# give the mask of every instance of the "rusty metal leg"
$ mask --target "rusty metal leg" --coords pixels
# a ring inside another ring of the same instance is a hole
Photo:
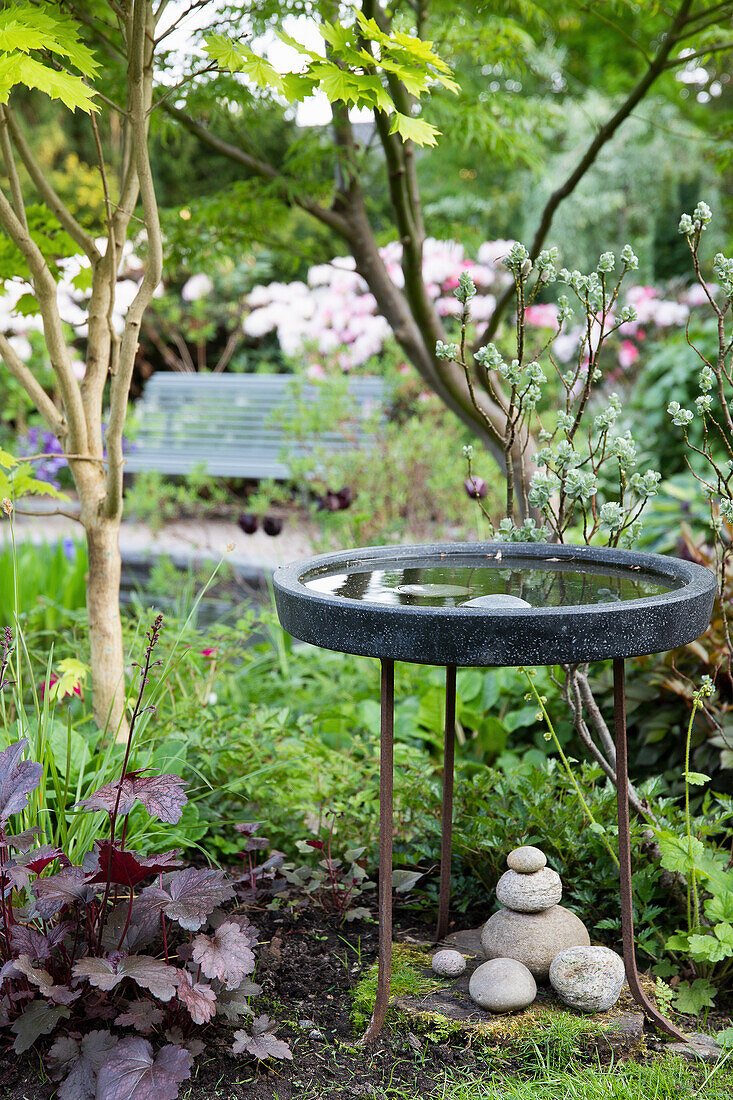
[[[456,698],[456,665],[448,665],[446,669],[446,687],[443,784],[439,907],[435,938],[437,943],[447,934],[448,924],[451,880],[453,796]]]
[[[390,996],[392,949],[392,854],[393,832],[393,737],[394,715],[394,661],[382,659],[381,686],[380,798],[380,830],[378,894],[379,924],[378,978],[374,1009],[371,1020],[361,1040],[362,1045],[376,1038],[380,1033],[386,1017]]]
[[[628,788],[628,771],[625,702],[624,659],[614,659],[614,717],[616,756],[616,783],[617,793],[621,907],[623,952],[627,980],[632,995],[648,1017],[659,1029],[686,1042],[688,1038],[655,1008],[642,989],[636,964],[634,932]]]

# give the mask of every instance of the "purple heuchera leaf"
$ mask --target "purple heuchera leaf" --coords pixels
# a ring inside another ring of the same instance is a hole
[[[14,1051],[18,1054],[22,1053],[29,1049],[41,1035],[48,1034],[52,1032],[61,1018],[67,1018],[71,1015],[69,1008],[61,1005],[50,1006],[46,1001],[36,1000],[29,1004],[22,1015],[13,1023],[11,1030],[17,1035],[13,1045]]]
[[[0,843],[6,846],[12,847],[21,851],[25,851],[32,847],[35,843],[36,838],[41,834],[41,830],[39,826],[34,826],[19,834],[13,835],[1,834]]]
[[[122,849],[108,841],[96,841],[98,860],[98,871],[87,880],[92,883],[106,883],[108,879],[112,883],[129,887],[133,887],[146,878],[167,871],[177,864],[178,851],[173,851],[150,857],[142,857],[137,852]]]
[[[20,854],[5,864],[2,873],[8,877],[16,889],[24,889],[30,881],[31,873],[38,875],[55,859],[60,858],[62,862],[69,866],[69,861],[61,849],[50,845],[43,845]]]
[[[128,772],[121,781],[121,791],[119,781],[105,785],[76,805],[88,811],[103,810],[111,814],[114,810],[119,793],[118,813],[124,815],[130,812],[136,800],[141,802],[150,815],[170,824],[178,823],[188,798],[183,790],[184,780],[179,776],[172,774],[153,776],[145,776],[138,772]]]
[[[29,982],[37,986],[41,995],[57,1004],[70,1004],[81,995],[78,991],[74,992],[65,985],[59,986],[55,985],[52,975],[42,967],[35,967],[28,955],[22,954],[17,958],[12,960],[4,966],[1,973],[3,977],[9,976],[16,977],[25,976]]]
[[[68,1036],[58,1038],[49,1051],[44,1063],[52,1079],[57,1080],[64,1079],[57,1093],[59,1100],[95,1100],[97,1085],[97,1074],[110,1051],[114,1048],[118,1041],[109,1031],[95,1030],[84,1036],[80,1042]]]
[[[227,990],[231,990],[239,986],[244,978],[253,972],[255,967],[255,957],[251,949],[249,937],[241,931],[237,925],[232,922],[222,923],[212,936],[200,934],[193,941],[193,960],[200,964],[203,972],[208,978],[215,978],[223,982]]]
[[[35,898],[39,915],[46,920],[52,918],[66,905],[79,901],[87,902],[93,898],[95,892],[88,884],[88,877],[81,868],[71,867],[49,877],[36,879],[31,888]]]
[[[126,978],[130,978],[143,988],[148,989],[155,997],[164,1002],[172,999],[176,992],[177,978],[176,969],[153,957],[141,955],[122,956],[118,953],[114,953],[106,958],[85,958],[75,963],[73,970],[74,977],[87,978],[92,985],[105,991],[111,990],[120,982]]]
[[[225,881],[224,871],[216,869],[187,868],[173,874],[165,879],[165,888],[147,887],[140,896],[151,903],[159,903],[164,913],[170,918],[176,921],[186,930],[196,931],[202,927],[208,916],[216,907],[234,896],[233,888]]]
[[[154,1059],[151,1044],[143,1038],[134,1037],[121,1040],[107,1057],[98,1074],[96,1100],[174,1100],[178,1097],[180,1084],[190,1076],[192,1057],[189,1051],[173,1045],[164,1046]]]
[[[259,1060],[271,1058],[292,1060],[292,1053],[288,1045],[284,1041],[276,1039],[274,1035],[275,1026],[265,1014],[252,1021],[252,1035],[240,1030],[234,1033],[234,1043],[232,1049],[233,1054],[249,1053]]]
[[[201,1025],[206,1023],[216,1014],[216,995],[213,989],[205,983],[194,983],[187,971],[178,969],[178,996],[188,1011],[194,1023]]]
[[[27,807],[29,796],[39,783],[43,772],[42,764],[22,759],[22,753],[29,743],[25,738],[12,744],[4,751],[0,753],[0,825],[5,825],[11,815],[22,811]]]
[[[129,1003],[126,1011],[117,1016],[114,1022],[116,1026],[130,1026],[143,1035],[149,1035],[164,1019],[164,1011],[148,1000],[137,1000]]]

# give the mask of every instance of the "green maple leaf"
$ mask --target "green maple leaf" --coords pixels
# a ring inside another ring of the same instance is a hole
[[[56,5],[48,4],[41,8],[30,2],[9,4],[0,15],[0,102],[6,102],[13,87],[19,84],[43,92],[53,99],[58,99],[72,110],[80,109],[87,113],[100,109],[94,101],[95,92],[88,87],[83,77],[93,77],[99,70],[100,66],[91,50],[79,39],[77,27],[69,16],[62,13]],[[74,66],[82,75],[55,68],[30,55],[37,49],[51,54]]]
[[[241,67],[243,59],[238,44],[226,36],[218,34],[212,34],[205,37],[205,48],[208,55],[222,68],[237,73]]]
[[[420,146],[436,146],[440,131],[429,123],[421,119],[405,115],[399,112],[395,112],[390,127],[390,133],[398,133],[405,140],[410,140]]]
[[[318,64],[310,67],[309,74],[317,80],[320,88],[326,95],[331,102],[342,101],[348,103],[358,103],[358,93],[359,89],[354,76],[332,63],[322,61]]]
[[[307,74],[284,74],[281,78],[281,89],[284,96],[291,102],[299,102],[313,94],[319,85],[316,79]]]

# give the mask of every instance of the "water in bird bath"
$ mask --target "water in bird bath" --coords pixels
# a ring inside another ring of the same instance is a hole
[[[411,559],[380,560],[379,568],[370,567],[367,562],[357,560],[336,566],[332,572],[326,566],[309,572],[300,578],[306,588],[328,595],[375,604],[439,607],[473,607],[477,610],[517,610],[526,607],[555,607],[619,602],[658,595],[680,586],[674,578],[623,566],[607,566],[589,562],[552,559],[549,553],[547,559],[511,557],[511,563],[484,557],[471,564],[452,565],[447,562],[436,564],[436,556]],[[514,597],[488,601],[487,597]]]

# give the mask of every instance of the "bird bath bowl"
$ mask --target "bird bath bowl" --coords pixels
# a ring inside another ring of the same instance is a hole
[[[379,975],[374,1014],[364,1039],[375,1038],[384,1023],[389,997],[391,946],[394,661],[446,666],[445,754],[443,796],[440,903],[436,940],[447,932],[450,883],[456,672],[458,666],[574,665],[612,658],[614,673],[614,718],[619,826],[620,892],[625,967],[632,994],[657,1026],[680,1038],[685,1036],[651,1004],[641,988],[635,962],[632,910],[624,676],[624,658],[670,650],[698,638],[707,628],[716,592],[715,576],[704,567],[678,559],[623,550],[548,544],[469,543],[366,548],[329,554],[283,566],[274,573],[275,602],[283,628],[297,639],[328,649],[379,658],[382,664],[380,788]]]

